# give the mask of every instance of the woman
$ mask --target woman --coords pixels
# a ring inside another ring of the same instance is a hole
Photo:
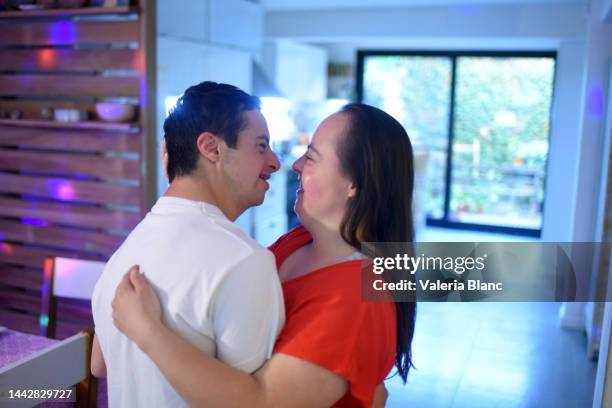
[[[132,268],[119,286],[113,304],[114,324],[151,357],[174,388],[192,406],[280,407],[291,406],[372,406],[376,388],[394,365],[405,383],[411,364],[411,344],[414,331],[416,307],[415,303],[365,302],[361,300],[361,269],[364,256],[358,252],[364,242],[413,242],[412,203],[413,177],[412,147],[406,132],[396,120],[381,110],[362,104],[350,104],[323,121],[315,133],[306,153],[294,163],[293,168],[299,175],[301,184],[296,196],[295,210],[302,224],[282,237],[270,248],[275,255],[286,304],[286,325],[277,342],[272,357],[252,376],[225,365],[199,350],[164,326],[161,320],[161,309],[155,294],[142,275]]]

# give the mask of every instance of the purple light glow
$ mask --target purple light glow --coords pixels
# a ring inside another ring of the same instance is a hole
[[[139,83],[140,87],[139,92],[139,98],[140,108],[144,110],[146,108],[147,100],[146,101],[147,94],[146,71],[146,64],[144,52],[140,49],[136,55],[136,68],[139,74]]]
[[[147,93],[146,78],[142,75],[139,80],[140,86],[140,90],[139,95],[140,99],[139,104],[140,102],[140,109],[144,110],[145,108],[146,110],[147,100]]]
[[[62,44],[72,44],[75,42],[76,34],[76,30],[74,24],[70,21],[62,21],[55,23],[51,24],[50,29],[50,35],[51,43],[55,45]]]
[[[56,179],[52,179],[47,182],[47,190],[50,195],[54,198],[63,200],[68,201],[74,199],[74,189],[68,181]]]
[[[22,218],[21,221],[24,225],[25,224],[42,227],[50,225],[45,221],[40,219],[32,218]]]
[[[604,93],[603,89],[601,85],[593,85],[589,90],[587,102],[587,107],[588,113],[597,118],[602,118],[604,113]]]
[[[39,197],[34,195],[23,194],[22,197],[23,200],[29,200],[28,209],[32,209],[36,210],[38,207],[38,201]]]

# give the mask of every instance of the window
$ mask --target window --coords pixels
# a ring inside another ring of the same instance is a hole
[[[550,117],[556,53],[517,53],[399,52],[359,51],[358,56],[357,83],[359,100],[378,107],[395,117],[406,129],[411,139],[416,155],[427,157],[427,169],[422,198],[429,225],[497,231],[536,236],[541,232]]]

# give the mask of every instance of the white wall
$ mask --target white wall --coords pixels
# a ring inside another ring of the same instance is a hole
[[[417,38],[502,38],[522,39],[545,38],[556,39],[584,37],[586,25],[586,6],[581,4],[560,4],[555,6],[539,5],[529,5],[519,6],[503,5],[499,6],[445,7],[372,8],[368,9],[276,11],[266,13],[265,34],[267,38],[289,38],[307,41],[334,42],[349,42],[362,39]]]
[[[321,102],[325,100],[327,88],[327,51],[323,48],[289,40],[280,40],[266,43],[263,54],[263,66],[268,76],[273,79],[280,92],[293,103],[306,102]]]
[[[414,6],[430,6],[434,5],[441,6],[447,6],[464,7],[466,3],[473,5],[489,5],[516,4],[541,3],[567,4],[586,3],[590,0],[470,0],[467,2],[464,0],[376,0],[376,4],[381,7]],[[371,8],[373,0],[264,0],[258,0],[267,10],[291,10],[324,9]]]
[[[553,105],[551,115],[551,124],[549,154],[547,166],[542,240],[546,242],[566,242],[573,241],[576,201],[577,201],[580,142],[580,114],[583,103],[582,91],[584,74],[584,58],[586,46],[584,40],[563,41],[558,48],[556,73]]]
[[[248,92],[251,90],[252,69],[251,56],[247,51],[225,48],[208,44],[163,37],[158,37],[157,68],[158,121],[157,142],[159,147],[163,138],[163,123],[166,116],[164,99],[169,96],[180,96],[188,87],[206,80],[232,84]],[[158,169],[158,195],[163,194],[168,186],[161,165]]]
[[[602,9],[602,18],[608,22],[612,22],[612,0],[605,0]]]
[[[601,138],[596,134],[600,125],[583,118],[586,106],[586,83],[592,84],[594,79],[599,77],[603,58],[607,57],[611,40],[605,45],[607,31],[592,28],[595,12],[583,3],[550,5],[543,4],[458,7],[418,7],[312,11],[278,11],[266,13],[266,37],[294,39],[326,44],[330,61],[354,62],[356,49],[390,49],[501,50],[557,50],[557,69],[553,104],[542,240],[547,241],[591,241],[595,239],[595,222],[600,169]]]
[[[248,92],[252,90],[252,62],[253,54],[260,51],[263,45],[263,10],[259,5],[243,0],[182,0],[182,7],[177,7],[176,2],[169,0],[159,0],[157,11],[157,100],[158,114],[157,145],[160,146],[163,138],[163,125],[165,118],[165,98],[169,96],[180,96],[188,87],[207,80],[232,84]],[[162,195],[168,186],[161,164],[158,168],[158,195]]]
[[[586,241],[601,240],[594,235],[596,229],[597,217],[597,205],[599,201],[601,175],[603,170],[601,165],[607,152],[603,152],[604,143],[605,109],[605,104],[610,58],[612,58],[612,23],[602,21],[600,17],[604,4],[604,0],[593,0],[591,4],[591,14],[586,37],[585,72],[583,86],[583,104],[580,111],[581,122],[578,179],[578,186],[573,237],[575,241]]]

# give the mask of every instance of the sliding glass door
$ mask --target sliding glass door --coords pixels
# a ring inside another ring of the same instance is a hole
[[[555,65],[555,53],[454,53],[434,52],[424,53],[363,51],[358,53],[358,94],[361,101],[384,109],[404,125],[414,145],[417,171],[425,175],[421,197],[417,197],[425,209],[428,224],[464,228],[499,231],[536,236],[541,234],[550,117]],[[419,169],[419,162],[427,162],[426,168]]]

